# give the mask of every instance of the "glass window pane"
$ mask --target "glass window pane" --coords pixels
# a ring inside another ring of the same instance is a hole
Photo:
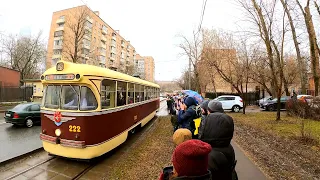
[[[78,86],[74,86],[68,85],[70,86],[62,86],[61,101],[61,109],[70,110],[78,110],[79,101],[80,87]]]
[[[130,83],[128,83],[128,104],[130,104],[134,103],[134,84]]]
[[[81,98],[80,105],[80,110],[95,110],[97,107],[97,101],[93,93],[90,88],[86,87],[81,87],[81,91],[80,98]]]
[[[117,84],[117,106],[121,106],[126,105],[126,98],[127,94],[126,96],[127,88],[127,83],[118,81]]]
[[[60,94],[61,86],[47,86],[45,96],[44,106],[47,108],[57,109],[59,108],[59,104]]]
[[[115,88],[116,82],[112,80],[108,80],[106,79],[102,81],[101,88],[101,103],[102,109],[106,109],[115,107]]]
[[[144,101],[145,99],[146,90],[145,92],[145,86],[141,86],[141,93],[140,91],[141,95],[141,101]]]

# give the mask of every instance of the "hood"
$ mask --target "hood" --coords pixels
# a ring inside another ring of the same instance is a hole
[[[217,112],[218,113],[214,113],[207,115],[203,131],[201,138],[202,141],[209,143],[212,147],[212,148],[219,147],[225,147],[229,145],[233,137],[234,129],[234,123],[232,118],[228,115],[223,113]]]
[[[224,111],[222,107],[222,103],[216,100],[211,100],[208,105],[208,110],[211,114],[212,113],[218,112],[223,113]]]
[[[200,106],[201,108],[205,110],[206,114],[207,112],[207,111],[209,100],[206,100],[202,102]]]
[[[192,97],[188,97],[184,100],[184,104],[185,103],[187,107],[189,107],[193,105],[197,105],[195,99]]]

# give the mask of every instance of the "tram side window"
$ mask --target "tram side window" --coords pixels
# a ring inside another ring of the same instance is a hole
[[[151,95],[151,88],[146,86],[145,87],[146,91],[146,95],[145,100],[149,100]]]
[[[144,87],[141,85],[137,85],[136,83],[135,88],[135,102],[139,102],[144,101]]]
[[[61,99],[61,109],[70,110],[78,110],[79,98],[80,87],[78,86],[74,86],[68,85],[70,86],[65,85],[63,87],[62,85]]]
[[[130,83],[128,83],[128,104],[130,104],[134,103],[134,84]]]
[[[82,86],[81,88],[81,92],[80,97],[81,98],[80,105],[80,110],[95,110],[97,107],[97,102],[95,97],[93,93],[90,88]]]
[[[101,105],[102,109],[106,109],[115,107],[115,92],[116,82],[112,80],[108,80],[106,79],[102,81],[101,86]]]
[[[127,83],[118,81],[117,84],[117,106],[121,106],[126,105],[126,100],[127,94],[126,96],[127,88]]]
[[[45,95],[44,106],[47,108],[58,109],[59,107],[59,99],[61,90],[61,86],[54,86],[50,85],[49,87],[48,85],[45,91]]]

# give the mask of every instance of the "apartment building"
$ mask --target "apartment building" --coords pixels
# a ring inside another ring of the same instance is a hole
[[[46,65],[47,69],[55,65],[57,61],[61,59],[78,63],[83,63],[95,65],[112,69],[121,72],[128,73],[129,68],[133,69],[136,52],[134,47],[130,43],[130,41],[125,40],[120,34],[119,30],[115,30],[113,29],[99,17],[99,12],[90,10],[87,6],[85,5],[59,11],[53,13],[48,44],[48,49]]]
[[[149,56],[141,56],[138,54],[136,55],[135,66],[135,72],[138,73],[141,78],[146,80],[148,81],[155,82],[155,65],[153,57]]]

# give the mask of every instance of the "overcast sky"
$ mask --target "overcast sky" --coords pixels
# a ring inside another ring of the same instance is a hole
[[[156,69],[155,74],[155,80],[173,80],[179,78],[184,68],[186,68],[188,63],[187,57],[180,57],[181,51],[177,46],[181,40],[176,35],[181,34],[188,36],[192,35],[192,31],[199,26],[201,12],[203,0],[108,0],[104,1],[98,0],[1,0],[0,13],[0,32],[7,34],[12,33],[18,33],[33,34],[41,30],[43,31],[43,37],[48,41],[49,31],[51,22],[52,12],[85,4],[86,3],[92,10],[100,12],[100,17],[114,29],[120,31],[120,35],[130,41],[140,55],[145,56],[154,56]],[[233,0],[208,0],[202,26],[210,28],[219,28],[227,30],[236,30],[236,25],[241,19],[241,15]]]

